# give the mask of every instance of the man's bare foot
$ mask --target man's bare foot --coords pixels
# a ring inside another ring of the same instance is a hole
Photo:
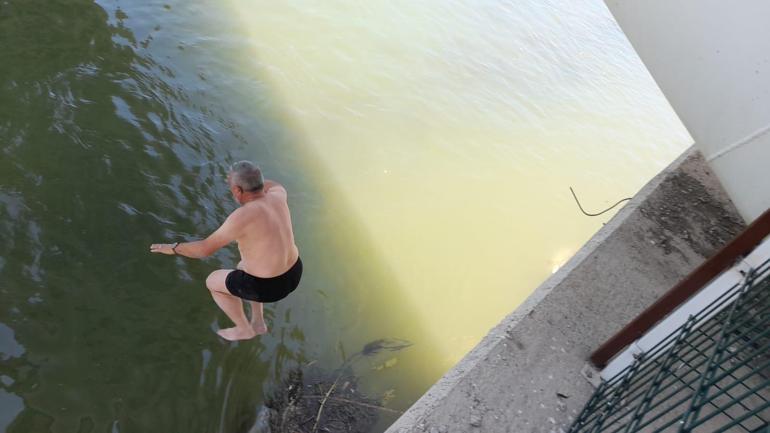
[[[260,323],[256,323],[252,322],[251,326],[256,335],[261,335],[266,334],[268,330],[267,326],[264,322]]]
[[[251,327],[233,327],[231,328],[221,329],[216,332],[223,338],[230,341],[244,340],[254,338],[257,334],[255,330]]]

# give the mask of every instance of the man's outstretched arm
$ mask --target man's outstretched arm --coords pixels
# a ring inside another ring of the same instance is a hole
[[[239,216],[237,210],[226,219],[226,220],[219,229],[203,240],[188,242],[181,242],[177,244],[152,244],[150,247],[150,252],[172,255],[180,255],[192,258],[202,258],[207,257],[231,242],[237,238],[239,224],[238,223]]]

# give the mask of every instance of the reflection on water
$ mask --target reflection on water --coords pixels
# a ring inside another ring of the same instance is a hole
[[[22,399],[15,395],[7,392],[0,388],[0,431],[4,431],[23,409],[24,405]],[[3,382],[6,387],[11,385],[6,384],[4,380]]]
[[[9,0],[0,5],[0,56],[10,60],[0,72],[0,432],[181,431],[249,431],[266,392],[292,368],[307,361],[332,369],[371,340],[387,337],[405,338],[415,344],[391,359],[356,364],[364,389],[375,396],[396,393],[390,405],[402,410],[554,269],[562,264],[603,221],[580,216],[567,189],[575,185],[585,203],[599,207],[628,195],[684,148],[687,137],[600,2],[580,1],[580,7],[549,2],[515,3],[454,1],[345,3],[154,2]],[[307,265],[302,287],[286,300],[265,310],[272,333],[257,340],[232,344],[219,340],[212,330],[227,324],[202,285],[210,270],[236,264],[234,248],[203,261],[148,255],[145,246],[159,239],[195,238],[213,231],[233,207],[224,180],[224,169],[233,159],[256,158],[268,175],[288,185],[297,241]]]
[[[11,358],[18,358],[24,353],[24,349],[15,339],[13,330],[0,322],[0,360],[7,360]]]

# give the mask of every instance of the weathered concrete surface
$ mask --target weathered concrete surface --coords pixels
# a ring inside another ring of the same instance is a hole
[[[418,432],[548,432],[566,430],[592,393],[593,388],[580,373],[592,351],[739,232],[745,224],[698,152],[690,149],[651,181],[564,266],[538,288],[525,302],[498,325],[467,355],[388,429],[387,433]]]

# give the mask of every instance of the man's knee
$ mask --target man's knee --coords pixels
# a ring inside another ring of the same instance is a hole
[[[229,272],[225,270],[218,270],[213,272],[208,276],[206,280],[206,284],[207,288],[211,291],[226,292],[227,290],[225,285],[225,281],[226,277]]]

